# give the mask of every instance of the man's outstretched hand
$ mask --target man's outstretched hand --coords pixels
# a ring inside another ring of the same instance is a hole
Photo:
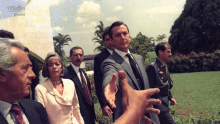
[[[104,95],[108,104],[109,104],[112,109],[115,109],[116,108],[115,101],[116,87],[116,83],[117,75],[114,73],[112,76],[112,78],[109,84],[105,87],[104,91]]]
[[[151,89],[139,91],[132,89],[128,83],[126,75],[124,71],[119,71],[118,75],[120,84],[122,91],[122,95],[124,112],[122,116],[118,119],[117,120],[114,124],[129,123],[140,123],[141,120],[147,123],[152,123],[150,119],[146,116],[143,114],[148,113],[150,113],[159,114],[161,110],[152,108],[151,105],[160,105],[161,103],[162,102],[158,99],[150,99],[149,97],[154,94],[159,93],[159,89],[155,88],[156,89]],[[115,99],[116,83],[116,74],[113,74],[111,82],[107,85],[104,91],[105,96],[107,101],[110,105],[112,107],[116,107],[115,102],[114,104]]]

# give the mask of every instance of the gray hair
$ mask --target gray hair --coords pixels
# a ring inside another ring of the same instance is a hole
[[[16,42],[16,41],[5,38],[0,38],[0,68],[4,70],[12,71],[12,67],[14,66],[16,62],[16,58],[12,55],[11,50],[10,52],[11,47],[16,47],[22,50],[24,49],[24,47],[20,42]]]

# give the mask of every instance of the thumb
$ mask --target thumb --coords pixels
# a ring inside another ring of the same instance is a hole
[[[116,81],[117,77],[116,73],[113,73],[110,83],[112,84],[116,84]]]
[[[121,86],[122,90],[126,90],[130,87],[128,83],[127,78],[125,71],[122,71],[122,70],[118,72],[119,81]]]

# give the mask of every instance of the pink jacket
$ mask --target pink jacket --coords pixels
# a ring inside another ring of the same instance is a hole
[[[40,102],[45,108],[47,112],[50,122],[50,124],[84,124],[84,122],[79,109],[79,104],[76,92],[74,83],[71,80],[67,79],[62,79],[63,83],[63,92],[62,97],[59,93],[54,87],[49,78],[45,82],[38,84],[36,88],[35,87],[36,93],[36,101]]]

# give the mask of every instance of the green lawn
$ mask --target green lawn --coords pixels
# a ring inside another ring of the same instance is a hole
[[[205,72],[185,73],[181,73],[171,74],[171,78],[172,78],[174,82],[174,86],[171,91],[173,96],[177,101],[177,105],[169,107],[176,113],[178,109],[182,112],[176,116],[181,117],[181,115],[184,115],[187,119],[191,115],[194,120],[204,119],[205,117],[209,117],[220,111],[220,71],[216,71],[214,72]],[[102,112],[99,103],[95,103],[95,108],[98,119],[107,124],[110,123],[111,118],[108,118],[102,115]],[[98,121],[97,124],[99,123]]]
[[[196,119],[200,119],[206,117],[208,117],[216,113],[216,112],[220,112],[220,71],[216,71],[214,72],[205,72],[187,73],[171,74],[171,78],[172,78],[174,82],[174,86],[172,90],[171,91],[178,104],[176,106],[170,107],[171,109],[176,111],[179,110],[181,111],[181,115],[187,116],[188,118],[190,114]]]
[[[147,64],[147,65],[151,63],[151,62],[155,60],[155,58],[157,58],[156,54],[153,50],[153,52],[148,52],[149,57],[145,59],[145,64]]]

